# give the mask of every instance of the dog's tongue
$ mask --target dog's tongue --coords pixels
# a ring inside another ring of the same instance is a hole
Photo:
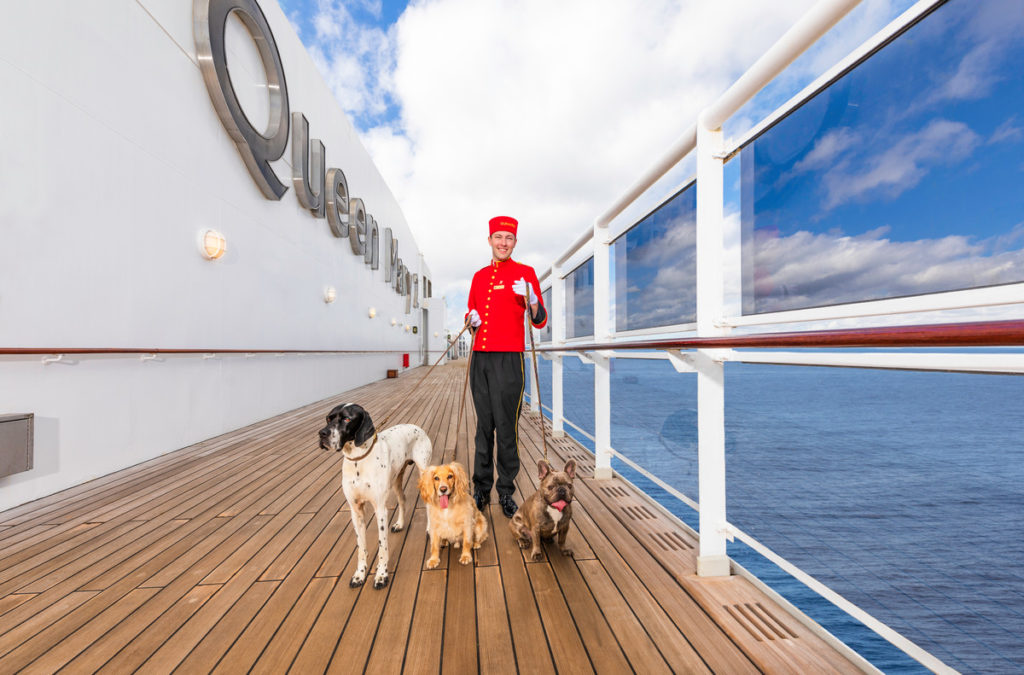
[[[440,508],[444,509],[448,508],[449,497],[446,493],[439,496],[439,502]]]
[[[560,500],[550,504],[550,506],[554,507],[560,512],[566,507],[567,503],[565,500]]]

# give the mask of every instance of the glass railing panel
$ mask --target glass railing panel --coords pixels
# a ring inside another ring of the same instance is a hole
[[[1024,147],[1024,68],[1024,16],[1018,0],[951,0],[924,17],[762,133],[742,149],[743,311],[748,314],[815,307],[996,285],[1024,281],[1024,162],[1019,161]]]
[[[539,331],[539,338],[541,342],[550,342],[552,339],[552,329],[555,319],[552,315],[552,289],[548,288],[541,293],[543,304],[548,313],[548,321],[544,328]],[[555,283],[560,283],[560,280],[555,280]]]
[[[563,368],[563,413],[565,418],[592,436],[595,430],[594,419],[594,366],[575,357],[567,356],[562,358]],[[546,409],[552,407],[552,394],[551,381],[552,363],[544,359],[539,359],[538,372],[542,403],[545,407],[544,415],[550,419],[551,413]],[[564,431],[592,452],[594,451],[593,441],[566,424]],[[525,391],[529,392],[533,376],[532,369],[529,369]]]
[[[1024,595],[1024,445],[1023,379],[963,374],[730,364],[726,365],[726,406],[728,517],[733,524],[962,673],[995,673],[1018,669],[1024,661],[1024,622],[1019,611]],[[831,626],[827,602],[794,602],[858,651],[875,651],[870,660],[886,672],[904,672],[905,659],[845,625]],[[729,552],[760,576],[770,574],[756,556],[743,556],[736,545]],[[781,580],[764,579],[788,597],[803,585],[784,576]]]
[[[566,279],[566,338],[572,338],[590,336],[594,334],[594,258],[590,258],[570,273]]]
[[[696,321],[696,185],[692,182],[639,221],[614,241],[612,254],[615,284],[615,330],[624,331],[689,323]]]

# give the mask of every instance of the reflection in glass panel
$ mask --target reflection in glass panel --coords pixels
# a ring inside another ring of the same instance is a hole
[[[551,301],[552,291],[550,288],[541,292],[541,296],[543,305],[548,313],[548,321],[544,328],[539,331],[539,339],[543,342],[550,342],[552,339],[552,329],[553,321],[551,316],[552,308]]]
[[[613,243],[616,300],[615,309],[616,330],[621,331],[688,323],[696,320],[696,184],[691,183],[633,226]]]
[[[1024,280],[1024,167],[1021,157],[1024,143],[1024,19],[1020,0],[949,0],[742,149],[742,192],[744,313],[759,313],[1017,282]]]
[[[566,338],[582,337],[593,335],[594,331],[594,261],[591,257],[566,277]]]

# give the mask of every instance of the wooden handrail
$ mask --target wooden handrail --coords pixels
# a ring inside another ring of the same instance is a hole
[[[881,327],[740,335],[736,336],[679,338],[623,342],[552,345],[537,347],[537,351],[552,352],[614,350],[701,349],[722,348],[810,348],[959,347],[1024,346],[1024,320]]]

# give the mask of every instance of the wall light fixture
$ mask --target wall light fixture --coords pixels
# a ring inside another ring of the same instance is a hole
[[[224,236],[215,230],[209,229],[200,232],[199,242],[201,254],[208,260],[216,260],[222,257],[226,251],[226,240]]]

